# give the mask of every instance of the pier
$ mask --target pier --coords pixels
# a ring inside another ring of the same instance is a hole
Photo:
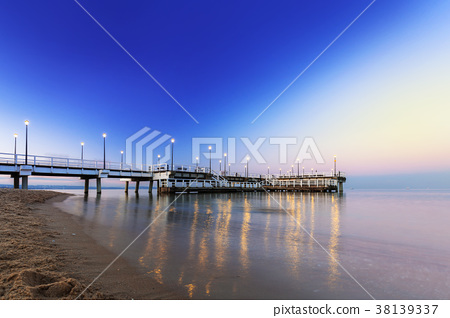
[[[152,178],[158,183],[158,193],[179,193],[183,192],[187,193],[218,192],[243,192],[266,191],[319,192],[343,192],[343,184],[347,181],[344,172],[332,173],[315,173],[295,175],[279,175],[267,174],[242,176],[238,173],[217,172],[213,170],[210,173],[208,168],[204,168],[188,166],[178,166],[171,170],[169,165],[166,164],[156,165]]]
[[[0,153],[0,174],[9,175],[14,179],[14,188],[20,188],[20,182],[23,189],[28,189],[28,178],[34,176],[59,177],[74,177],[84,181],[84,193],[88,193],[91,180],[96,180],[96,193],[101,194],[102,179],[113,178],[119,179],[125,183],[125,192],[128,193],[129,182],[135,182],[135,192],[138,193],[141,182],[148,182],[148,191],[151,192],[155,182],[158,194],[169,193],[196,193],[275,191],[328,192],[343,192],[343,184],[347,181],[344,172],[330,173],[322,173],[312,172],[308,174],[289,174],[285,175],[277,174],[244,175],[223,171],[218,172],[205,167],[182,165],[172,165],[167,163],[151,165],[138,165],[101,161],[42,156],[5,153]]]

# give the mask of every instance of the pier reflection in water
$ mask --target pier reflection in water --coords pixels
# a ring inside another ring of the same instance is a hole
[[[342,270],[337,262],[343,263],[350,272],[355,275],[366,288],[384,297],[389,296],[381,282],[376,283],[378,272],[372,274],[373,265],[389,270],[383,244],[376,240],[384,238],[374,230],[370,239],[364,237],[364,226],[370,228],[373,224],[361,223],[361,216],[347,208],[348,197],[332,193],[251,193],[183,195],[164,212],[175,196],[124,196],[121,191],[109,190],[100,197],[85,198],[77,195],[57,205],[69,212],[81,216],[88,232],[101,244],[117,253],[121,252],[140,232],[153,222],[149,229],[142,235],[124,255],[129,262],[160,283],[183,291],[188,297],[196,299],[356,299],[367,299],[368,295]],[[368,255],[367,248],[380,250],[381,255]],[[393,298],[412,297],[411,293],[404,291]],[[343,225],[347,229],[343,236]],[[400,289],[399,285],[392,290]]]

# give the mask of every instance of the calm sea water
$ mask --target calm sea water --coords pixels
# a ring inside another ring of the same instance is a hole
[[[133,194],[126,196],[122,190],[105,190],[102,195],[85,197],[78,191],[67,191],[76,195],[57,205],[65,211],[81,217],[86,232],[106,248],[119,253],[152,222],[150,227],[122,256],[147,275],[164,284],[183,291],[191,298],[200,299],[370,299],[362,286],[377,299],[450,299],[450,191],[347,191],[344,195],[312,193],[277,193],[217,194],[195,194],[183,195],[167,208],[175,197],[149,195],[143,189],[138,197]],[[358,281],[361,286],[350,277],[348,272]]]

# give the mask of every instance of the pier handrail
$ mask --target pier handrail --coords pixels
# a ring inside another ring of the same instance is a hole
[[[0,163],[11,165],[25,165],[26,160],[28,165],[35,166],[42,166],[60,168],[70,168],[93,169],[103,170],[104,162],[99,160],[95,160],[77,159],[65,157],[42,156],[36,155],[28,155],[27,161],[25,154],[0,153]],[[110,170],[122,170],[148,172],[149,170],[149,165],[140,164],[140,165],[117,162],[105,161],[105,169]]]
[[[212,172],[213,178],[214,178],[219,181],[224,182],[228,182],[228,181],[225,177],[221,176],[219,172],[217,172],[214,170],[212,170]]]
[[[104,161],[100,160],[90,160],[75,158],[47,156],[33,155],[28,155],[27,165],[38,166],[42,166],[60,168],[70,168],[93,169],[103,170]],[[171,164],[166,163],[154,164],[150,165],[144,164],[134,164],[117,162],[105,161],[105,169],[110,170],[135,171],[142,172],[163,172],[170,171],[172,167]],[[346,178],[345,172],[330,173],[332,172],[310,172],[308,173],[303,173],[299,175],[295,174],[249,174],[248,178],[260,178],[269,180],[274,179],[313,178],[319,178],[324,177],[328,178],[337,177]],[[0,153],[0,164],[15,165],[25,165],[25,154]],[[196,165],[174,165],[174,172],[186,172],[209,173],[209,168]],[[245,174],[237,172],[228,173],[224,176],[214,171],[213,172],[219,180],[226,182],[226,176],[235,177],[233,176],[243,177]]]
[[[169,188],[174,187],[184,188],[190,186],[188,187],[197,188],[195,187],[204,188],[212,187],[221,188],[248,188],[257,189],[263,186],[262,182],[247,182],[243,181],[239,182],[224,182],[217,180],[210,179],[206,180],[202,180],[182,179],[171,178],[167,179],[161,180],[161,186]]]
[[[326,178],[335,177],[344,177],[346,176],[344,172],[333,173],[329,172],[312,172],[314,173],[308,172],[310,173],[302,173],[298,175],[296,174],[271,174],[269,175],[265,174],[261,176],[264,178],[269,178],[267,179],[278,178],[284,179],[303,178],[315,178],[328,177]]]

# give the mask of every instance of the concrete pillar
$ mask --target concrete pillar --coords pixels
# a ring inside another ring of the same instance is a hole
[[[101,194],[101,178],[97,178],[96,181],[97,179],[97,194]]]
[[[339,193],[343,193],[343,182],[339,182],[338,185],[338,191]]]
[[[149,183],[149,187],[148,192],[151,193],[152,193],[153,183],[152,179]]]
[[[135,192],[136,193],[138,193],[139,189],[140,181],[136,181]]]
[[[23,176],[22,179],[22,189],[27,190],[28,190],[28,176]]]
[[[88,194],[89,188],[89,179],[85,179],[84,193],[87,194]]]
[[[14,189],[19,189],[20,187],[20,178],[21,177],[17,176],[12,177],[14,178]]]
[[[126,181],[125,184],[125,193],[128,194],[129,186],[129,181]]]

